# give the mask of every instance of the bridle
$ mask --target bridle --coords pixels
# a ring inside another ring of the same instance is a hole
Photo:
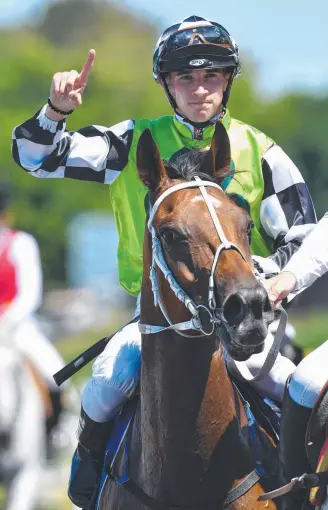
[[[180,335],[189,337],[202,336],[208,336],[213,334],[216,328],[226,324],[226,320],[221,309],[216,308],[216,302],[214,290],[214,275],[221,253],[225,250],[233,250],[238,252],[246,262],[246,257],[237,245],[230,242],[225,235],[222,226],[213,206],[206,188],[210,187],[218,189],[223,192],[222,188],[216,183],[209,181],[203,181],[199,177],[195,177],[195,181],[181,183],[171,187],[161,194],[151,208],[149,214],[148,225],[148,229],[152,237],[152,251],[153,257],[150,275],[155,306],[159,306],[169,326],[158,326],[146,324],[139,324],[139,329],[142,334],[153,334],[169,329],[174,330]],[[218,235],[220,242],[215,254],[209,278],[208,291],[208,305],[201,304],[197,304],[190,298],[176,281],[172,272],[169,268],[164,257],[160,240],[157,236],[156,231],[153,225],[153,221],[159,207],[168,196],[180,190],[189,188],[199,188],[200,192],[203,197]],[[169,283],[170,288],[175,295],[185,306],[192,315],[192,319],[188,321],[173,324],[168,315],[160,295],[156,270],[156,266],[160,269],[163,275]],[[206,330],[201,320],[200,315],[201,311],[205,311],[208,315],[211,326],[210,330]],[[200,333],[197,335],[190,335],[182,332],[186,330],[195,330]]]
[[[230,242],[225,235],[207,191],[207,187],[216,188],[223,192],[222,188],[216,183],[209,181],[204,181],[195,175],[195,181],[181,183],[169,188],[159,196],[149,211],[148,229],[152,237],[152,263],[150,271],[150,277],[155,306],[159,305],[161,312],[170,326],[162,326],[139,323],[139,329],[141,333],[146,335],[159,333],[168,330],[173,330],[180,335],[186,337],[211,336],[217,328],[228,325],[222,310],[216,307],[214,288],[214,275],[221,253],[225,250],[236,250],[246,262],[245,256],[238,246]],[[153,223],[154,219],[159,207],[168,196],[180,190],[198,187],[203,197],[217,232],[220,242],[215,254],[209,279],[208,292],[208,305],[196,304],[185,292],[177,282],[164,257],[160,240],[158,238]],[[272,368],[277,358],[287,322],[287,315],[284,309],[280,306],[280,321],[271,347],[264,363],[256,375],[251,373],[245,363],[230,360],[245,381],[252,382],[262,379]],[[173,324],[168,314],[160,295],[156,267],[160,269],[175,296],[184,304],[192,316],[190,320]],[[201,311],[205,311],[208,315],[211,326],[210,331],[205,329],[200,316]],[[185,330],[194,330],[199,334],[186,334]],[[260,276],[254,271],[255,276]]]

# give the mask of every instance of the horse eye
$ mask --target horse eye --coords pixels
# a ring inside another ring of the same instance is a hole
[[[247,230],[247,234],[248,232],[249,234],[255,225],[253,221],[251,219],[248,224]]]
[[[167,244],[171,244],[174,242],[180,241],[182,242],[184,240],[182,236],[182,235],[171,229],[164,228],[159,231],[159,234],[162,240]]]

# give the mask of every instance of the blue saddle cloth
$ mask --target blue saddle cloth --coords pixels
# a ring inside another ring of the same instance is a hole
[[[280,431],[281,409],[274,401],[267,397],[263,398],[247,383],[241,383],[233,378],[233,384],[243,403],[248,422],[249,438],[254,460],[254,469],[260,477],[269,477],[273,475],[278,471],[279,465],[279,437]]]
[[[279,433],[281,413],[280,409],[275,402],[268,398],[263,398],[249,385],[233,380],[234,389],[241,399],[244,407],[248,422],[249,441],[254,457],[254,469],[260,477],[268,477],[273,475],[278,467],[278,460],[277,449],[279,445]],[[133,423],[136,411],[139,404],[139,397],[136,397],[125,405],[120,413],[115,416],[113,424],[113,432],[107,444],[104,460],[103,470],[95,509],[97,510],[102,490],[106,480],[109,477],[119,484],[123,484],[130,479],[128,466],[129,462],[129,442]],[[120,458],[120,471],[116,464]]]
[[[117,483],[121,484],[129,480],[128,466],[129,452],[129,446],[130,434],[137,408],[139,404],[139,396],[136,396],[133,400],[129,401],[113,419],[112,429],[112,433],[107,443],[104,459],[102,474],[98,489],[98,496],[96,502],[95,509],[97,510],[98,508],[102,490],[108,477],[112,478]],[[119,455],[123,455],[122,468],[121,474],[118,474],[116,467],[116,461]]]

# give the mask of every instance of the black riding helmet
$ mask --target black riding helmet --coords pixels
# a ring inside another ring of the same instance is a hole
[[[223,108],[227,104],[233,79],[240,73],[240,64],[238,52],[238,47],[226,29],[221,25],[198,16],[191,16],[186,18],[180,23],[175,24],[166,29],[160,37],[155,48],[153,58],[153,75],[156,81],[162,85],[172,107],[176,110],[176,105],[174,100],[169,91],[166,81],[167,72],[180,71],[196,69],[224,69],[230,73],[229,82],[223,97]]]

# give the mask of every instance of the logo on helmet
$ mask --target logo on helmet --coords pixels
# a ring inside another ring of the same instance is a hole
[[[197,66],[201,66],[204,65],[205,61],[206,60],[200,59],[194,59],[189,62],[189,65],[197,67]]]

